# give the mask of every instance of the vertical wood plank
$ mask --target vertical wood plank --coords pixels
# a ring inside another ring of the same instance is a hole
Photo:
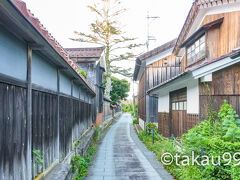
[[[32,179],[32,80],[31,76],[32,72],[32,50],[29,45],[28,47],[27,56],[27,93],[27,137],[28,141],[27,150],[27,179]]]

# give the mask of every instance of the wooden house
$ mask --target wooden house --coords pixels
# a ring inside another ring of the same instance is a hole
[[[195,0],[193,4],[175,45],[172,55],[180,58],[181,70],[180,74],[149,89],[147,93],[152,96],[158,96],[158,103],[159,131],[166,137],[172,136],[176,137],[181,135],[197,124],[202,120],[207,119],[207,115],[208,109],[212,107],[217,111],[225,99],[231,104],[238,114],[240,114],[240,54],[240,0]]]
[[[75,62],[79,67],[80,69],[85,71],[87,76],[86,78],[91,85],[95,90],[96,92],[95,101],[95,105],[93,108],[94,115],[96,115],[96,117],[92,118],[95,120],[96,118],[96,122],[98,125],[102,124],[105,115],[104,112],[104,92],[103,79],[103,75],[105,71],[105,66],[103,62],[104,57],[104,53],[105,47],[90,47],[86,48],[65,48],[65,49],[68,53],[69,58]],[[110,106],[109,104],[109,108],[110,110]]]
[[[0,180],[29,180],[33,179],[40,174],[49,170],[55,165],[64,161],[71,153],[73,149],[73,143],[77,141],[87,129],[92,127],[94,120],[94,113],[91,109],[95,106],[94,98],[96,94],[94,89],[82,74],[78,71],[78,67],[68,56],[68,54],[62,47],[43,26],[37,18],[26,8],[26,4],[20,0],[4,0],[0,2],[0,110]],[[44,163],[39,163],[36,159],[40,157]]]
[[[173,40],[160,46],[148,52],[141,55],[141,56],[137,57],[136,62],[134,74],[134,80],[139,82],[138,95],[138,119],[141,126],[144,130],[146,122],[151,122],[158,123],[158,97],[156,96],[148,95],[146,92],[160,83],[164,82],[176,76],[181,72],[180,59],[172,54],[174,47],[176,43],[176,40]]]

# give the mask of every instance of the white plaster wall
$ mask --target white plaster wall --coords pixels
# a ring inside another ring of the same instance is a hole
[[[198,114],[199,112],[199,90],[198,79],[193,79],[189,81],[188,80],[187,87],[187,113],[189,113]]]
[[[169,97],[170,92],[181,89],[187,87],[187,113],[191,113],[195,114],[199,113],[199,90],[198,79],[189,78],[189,79],[178,81],[180,82],[175,83],[169,87],[163,88],[159,91],[158,102],[158,112],[165,112],[169,113],[169,109],[170,95]]]
[[[159,96],[158,101],[158,112],[165,112],[169,113],[169,101],[170,101],[169,97],[169,93],[166,94],[161,96]]]

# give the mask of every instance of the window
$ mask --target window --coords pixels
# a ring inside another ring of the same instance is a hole
[[[184,110],[187,110],[187,102],[185,100],[184,105]]]
[[[190,65],[195,62],[205,57],[206,53],[206,46],[205,39],[205,35],[204,35],[196,41],[190,46],[187,49],[187,65]]]
[[[183,108],[184,104],[183,102],[179,102],[179,110],[184,110],[184,106]]]
[[[179,110],[178,106],[179,108],[178,103],[179,102],[176,102],[175,110]]]
[[[179,111],[187,110],[187,102],[185,101],[181,102],[173,102],[172,105],[172,110]]]
[[[172,103],[172,110],[175,110],[176,108],[176,104],[174,103]]]

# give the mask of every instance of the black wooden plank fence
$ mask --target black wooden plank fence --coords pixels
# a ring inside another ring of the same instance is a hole
[[[11,85],[0,83],[0,179],[26,179],[27,175],[27,170],[26,172],[27,166],[26,160],[27,144],[27,132],[26,109],[26,89],[18,87]]]
[[[53,94],[52,93],[33,90],[32,93],[32,152],[36,150],[40,150],[40,155],[43,157],[44,163],[42,164],[37,163],[35,155],[32,153],[32,177],[35,177],[56,162],[61,161],[73,150],[72,143],[78,139],[81,135],[92,123],[94,115],[92,113],[94,104],[87,103],[73,97],[64,95],[60,95],[59,102],[59,125],[58,122],[58,98],[57,93]],[[27,146],[28,142],[27,129],[27,89],[24,87],[20,87],[0,82],[0,179],[6,180],[19,179],[27,179]]]
[[[34,166],[33,172],[34,176],[35,176],[40,173],[51,165],[57,158],[57,128],[58,130],[57,121],[57,95],[53,95],[36,91],[33,91],[32,106],[32,150],[40,150],[41,153],[40,153],[43,157],[44,163],[42,164],[37,163],[36,158],[35,156],[32,157],[33,161],[33,168]]]

